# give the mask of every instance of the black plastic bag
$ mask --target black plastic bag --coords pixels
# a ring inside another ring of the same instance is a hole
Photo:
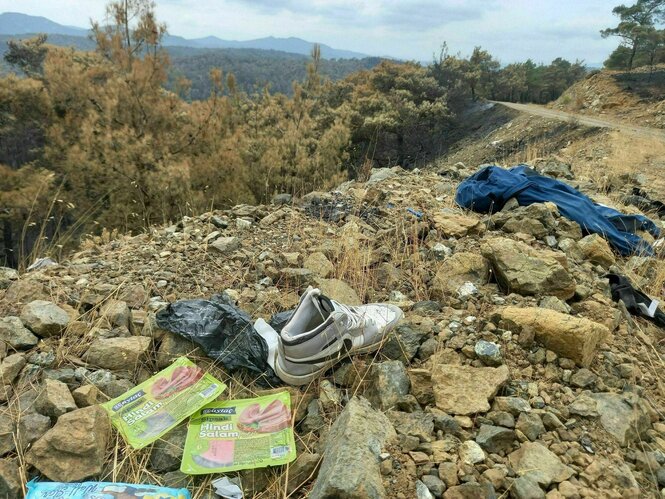
[[[279,334],[283,328],[286,324],[291,318],[295,310],[290,310],[288,311],[280,312],[275,314],[270,318],[269,325]]]
[[[226,295],[214,295],[210,300],[198,299],[177,301],[156,313],[156,324],[161,328],[187,338],[201,347],[208,356],[219,361],[227,370],[232,371],[243,368],[262,375],[268,384],[281,384],[268,363],[268,347],[266,342],[254,328],[251,317],[245,312],[237,308]]]

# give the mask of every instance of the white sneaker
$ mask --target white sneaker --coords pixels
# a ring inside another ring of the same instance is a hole
[[[323,295],[319,289],[309,287],[303,295],[292,317],[283,328],[280,334],[281,339],[275,364],[275,371],[283,382],[293,385],[302,385],[310,382],[345,357],[353,354],[374,352],[381,346],[383,338],[392,330],[403,316],[402,310],[394,305],[386,304],[371,304],[360,306],[348,306],[334,301]]]

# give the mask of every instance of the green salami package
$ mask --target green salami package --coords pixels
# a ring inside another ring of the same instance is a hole
[[[205,405],[217,398],[227,386],[202,370],[185,357],[180,357],[168,367],[151,378],[120,396],[102,405],[109,414],[112,422],[128,443],[135,448],[141,448],[153,442],[173,428],[179,423]]]
[[[290,397],[288,391],[250,399],[210,403],[194,414],[190,420],[181,469],[185,474],[205,474],[280,465],[293,461],[296,457],[295,443],[291,420]]]

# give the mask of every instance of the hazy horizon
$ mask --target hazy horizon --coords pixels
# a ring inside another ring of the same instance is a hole
[[[591,64],[602,62],[616,46],[617,39],[602,39],[598,31],[617,22],[611,11],[616,2],[604,0],[589,0],[585,2],[570,0],[532,2],[527,0],[371,0],[364,2],[355,0],[159,0],[156,9],[159,20],[166,23],[170,34],[191,38],[214,36],[225,39],[242,40],[266,37],[296,37],[366,54],[427,61],[438,51],[443,41],[447,42],[451,52],[469,53],[479,44],[505,64],[530,58],[538,62],[548,62],[559,56],[570,60],[581,59]],[[19,3],[0,0],[0,12],[16,12],[45,17],[60,24],[88,28],[91,19],[104,20],[106,0],[64,0],[60,1],[24,0]]]

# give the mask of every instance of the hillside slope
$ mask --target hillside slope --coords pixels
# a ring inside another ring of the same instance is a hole
[[[654,296],[663,298],[664,260],[616,257],[598,237],[583,238],[578,225],[566,221],[549,204],[507,209],[490,217],[462,211],[452,202],[457,184],[483,161],[526,161],[625,211],[638,211],[622,202],[634,187],[648,187],[644,174],[654,175],[651,156],[634,156],[631,172],[620,170],[621,133],[596,130],[490,107],[478,109],[466,118],[474,134],[460,140],[455,150],[428,171],[374,170],[367,181],[346,182],[330,193],[313,193],[288,205],[242,206],[192,217],[137,235],[110,235],[88,240],[78,253],[58,265],[15,275],[6,270],[0,284],[0,314],[3,334],[26,335],[21,322],[35,328],[24,308],[36,299],[57,303],[69,316],[69,325],[33,345],[18,344],[1,365],[9,404],[0,416],[7,425],[52,407],[31,402],[58,379],[66,389],[95,394],[94,399],[77,397],[79,407],[117,395],[183,354],[230,385],[223,398],[246,397],[265,392],[251,373],[227,371],[190,343],[155,326],[154,312],[170,302],[224,292],[254,319],[292,308],[308,285],[319,286],[326,294],[347,304],[390,301],[405,309],[405,319],[375,355],[353,357],[304,388],[291,387],[299,459],[288,467],[239,473],[247,498],[362,496],[363,487],[374,486],[382,498],[436,497],[496,497],[517,490],[529,497],[659,497],[665,461],[665,394],[662,383],[664,331],[641,319],[630,318],[624,307],[611,301],[606,273],[609,268],[622,272]],[[129,449],[120,436],[107,447],[114,467],[101,466],[93,478],[187,486],[199,498],[211,491],[210,476],[188,477],[178,472],[183,431],[172,431],[158,444],[138,451]],[[106,344],[123,345],[123,361],[110,350],[93,364],[85,359],[92,344],[101,352]],[[63,458],[57,448],[28,462],[46,470]],[[67,452],[67,467],[89,469],[91,458],[79,450]],[[0,468],[0,478],[19,473],[18,484],[37,473],[34,467]],[[8,456],[23,455],[30,444],[9,444]],[[539,326],[528,326],[544,313]],[[648,154],[661,155],[655,145]],[[561,163],[565,154],[573,165]]]
[[[653,68],[645,67],[636,69],[631,72],[623,72],[603,70],[593,74],[569,88],[552,106],[553,108],[593,115],[606,116],[628,121],[639,125],[658,128],[665,128],[665,65],[660,65]]]

